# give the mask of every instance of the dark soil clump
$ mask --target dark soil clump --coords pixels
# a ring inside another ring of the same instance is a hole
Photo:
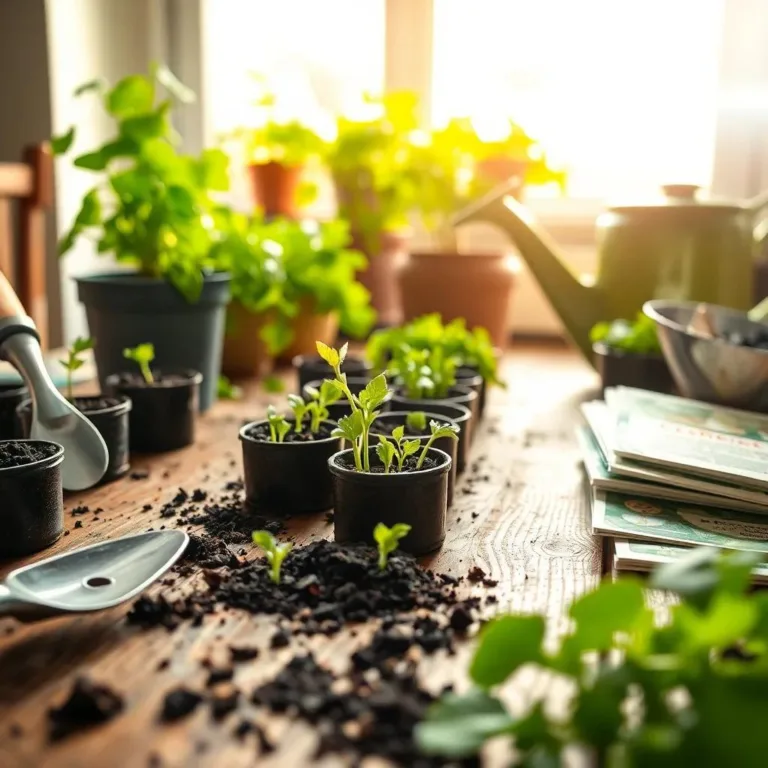
[[[189,543],[181,558],[181,562],[193,563],[201,567],[214,569],[224,567],[237,568],[242,564],[228,547],[226,543],[221,539],[190,534]]]
[[[292,428],[284,438],[284,443],[309,442],[331,438],[332,427],[327,424],[321,424],[319,430],[315,433],[310,433],[306,421],[302,432],[298,433]],[[254,439],[265,442],[271,442],[270,433],[268,424],[258,424],[247,431],[245,435]]]
[[[82,729],[109,721],[123,710],[123,697],[106,685],[96,683],[83,676],[76,680],[66,701],[59,707],[50,709],[48,715],[51,727],[50,736],[54,741]]]
[[[172,690],[166,694],[160,716],[161,721],[166,722],[173,722],[183,718],[191,714],[202,701],[203,697],[198,693],[181,686]]]
[[[60,450],[56,444],[39,441],[7,441],[0,444],[0,469],[25,465],[44,460],[54,455]]]

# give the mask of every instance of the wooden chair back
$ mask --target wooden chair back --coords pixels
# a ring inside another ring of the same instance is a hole
[[[46,277],[46,211],[51,208],[53,201],[53,160],[47,143],[26,148],[23,162],[0,163],[0,270],[6,276],[18,295],[27,313],[35,322],[41,337],[43,348],[47,348],[48,336],[48,307]],[[14,211],[17,218],[17,227],[13,226]],[[19,247],[14,247],[17,233]]]

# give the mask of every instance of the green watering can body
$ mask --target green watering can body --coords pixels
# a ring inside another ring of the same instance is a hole
[[[753,265],[760,243],[764,238],[762,215],[768,207],[768,194],[743,204],[699,199],[694,186],[676,185],[663,188],[664,196],[657,204],[616,206],[605,211],[597,219],[598,267],[594,278],[580,280],[569,271],[556,245],[532,217],[529,211],[502,187],[459,213],[454,220],[455,225],[475,220],[489,221],[507,232],[563,322],[569,334],[587,359],[592,362],[590,330],[598,322],[622,318],[633,319],[648,299],[666,299],[702,301],[745,310],[753,304]]]

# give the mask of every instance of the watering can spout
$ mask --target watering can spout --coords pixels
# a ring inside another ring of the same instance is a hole
[[[505,184],[455,214],[453,218],[454,226],[476,221],[484,221],[495,225],[508,234],[562,321],[568,333],[588,360],[592,359],[590,329],[598,322],[605,319],[603,303],[597,288],[583,284],[569,270],[555,242],[537,223],[529,210],[511,195],[513,184]]]

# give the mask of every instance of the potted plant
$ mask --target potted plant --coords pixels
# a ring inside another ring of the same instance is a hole
[[[189,102],[194,96],[162,65],[149,76],[131,74],[106,91],[99,80],[81,86],[75,93],[98,92],[107,116],[115,123],[115,135],[101,146],[75,157],[75,167],[98,174],[99,180],[86,195],[71,227],[58,244],[61,256],[69,252],[81,236],[88,235],[96,244],[96,250],[131,269],[77,277],[79,299],[84,303],[91,336],[100,339],[94,358],[103,387],[109,374],[119,373],[123,365],[122,350],[147,340],[154,345],[160,367],[198,370],[204,375],[199,404],[203,411],[214,401],[219,371],[226,305],[229,297],[229,275],[214,271],[210,253],[217,210],[210,193],[228,188],[227,156],[218,149],[205,150],[198,156],[180,155],[170,117],[177,102]],[[66,153],[75,141],[74,127],[51,142],[56,155]],[[157,86],[163,86],[169,96],[160,98]]]
[[[292,364],[297,373],[298,385],[298,392],[303,392],[305,385],[333,376],[333,371],[319,355],[313,355],[298,355],[293,358]],[[370,379],[373,365],[363,357],[348,354],[343,363],[341,369],[348,377],[356,379]]]
[[[3,500],[2,522],[3,532],[0,538],[0,558],[20,557],[36,552],[50,545],[58,539],[63,530],[63,497],[61,467],[64,457],[64,448],[56,443],[39,440],[12,440],[0,442],[0,496]]]
[[[336,385],[350,404],[351,414],[341,419],[333,434],[348,441],[352,448],[340,451],[329,458],[328,465],[333,476],[335,539],[340,542],[368,541],[377,523],[392,526],[401,521],[412,527],[404,549],[414,554],[424,554],[440,547],[444,539],[451,457],[433,446],[436,440],[451,435],[456,438],[457,426],[433,421],[430,425],[431,435],[423,446],[419,440],[406,440],[404,427],[397,427],[390,437],[380,437],[377,445],[373,447],[370,430],[388,393],[385,374],[378,374],[358,396],[350,391],[341,368],[347,350],[346,345],[338,351],[319,343],[318,352],[332,368]]]
[[[198,371],[163,369],[151,367],[155,358],[153,345],[148,342],[123,350],[123,358],[136,362],[139,372],[123,372],[107,377],[107,389],[110,393],[128,396],[132,403],[129,420],[130,450],[143,453],[156,453],[177,450],[193,443],[202,377]]]
[[[350,239],[348,225],[340,220],[319,223],[310,221],[298,222],[283,217],[266,222],[260,217],[229,213],[223,233],[213,250],[216,263],[232,275],[232,302],[229,308],[224,349],[224,370],[231,375],[257,375],[267,370],[275,357],[288,358],[313,352],[316,338],[333,344],[339,328],[352,337],[364,336],[373,325],[375,314],[369,304],[369,293],[354,277],[365,261],[365,256],[349,247]]]
[[[10,384],[0,385],[0,440],[7,440],[16,437],[23,437],[23,434],[18,432],[18,425],[16,413],[18,407],[29,398],[29,393],[27,388],[21,381],[17,384]]]
[[[125,475],[130,468],[129,457],[129,415],[132,405],[131,401],[126,395],[108,396],[101,394],[94,396],[73,396],[73,373],[83,365],[83,353],[94,348],[93,339],[78,337],[67,351],[67,358],[59,361],[66,371],[66,397],[96,428],[103,438],[107,447],[109,459],[107,468],[101,482],[107,482]],[[28,398],[18,408],[19,433],[27,437],[30,432],[32,417],[32,402]]]
[[[596,368],[600,375],[602,388],[618,386],[631,386],[666,393],[676,392],[673,379],[661,350],[654,320],[639,312],[634,322],[622,319],[597,324],[592,328],[590,336],[592,342]]]
[[[345,398],[341,398],[329,406],[330,417],[333,421],[337,421],[341,418],[348,415],[352,412],[352,407],[349,401]],[[361,377],[346,376],[346,383],[349,390],[353,395],[358,395],[366,388],[371,378],[367,376]],[[302,390],[302,394],[306,397],[310,397],[312,391],[320,388],[324,381],[317,379],[309,382]],[[392,392],[388,392],[382,401],[379,407],[383,411],[389,410],[392,397]],[[346,375],[344,368],[344,363],[342,363],[341,371]],[[333,376],[333,370],[330,375]]]
[[[448,425],[454,425],[458,428],[456,434],[460,436],[462,427],[444,414],[428,413],[421,411],[387,411],[377,416],[371,427],[371,436],[379,439],[383,437],[388,439],[398,428],[404,429],[404,439],[411,440],[417,440],[422,446],[432,438],[432,431],[430,425],[434,422],[441,426]],[[451,467],[449,472],[448,493],[448,507],[452,505],[453,501],[457,469],[457,449],[459,441],[452,434],[433,440],[434,447],[446,453],[451,459]]]
[[[310,392],[306,400],[296,395],[289,395],[288,401],[292,414],[288,420],[270,405],[266,419],[244,425],[239,434],[242,446],[246,505],[253,510],[264,510],[284,514],[288,512],[307,513],[330,509],[333,505],[333,490],[327,460],[341,449],[341,439],[333,433],[337,424],[329,420],[329,407],[341,397],[341,391],[329,380],[319,388]]]
[[[409,161],[409,148],[413,133],[418,124],[416,94],[406,91],[394,91],[379,97],[365,95],[357,115],[342,115],[337,118],[335,139],[327,147],[324,158],[334,180],[339,217],[350,222],[354,245],[369,257],[367,265],[361,269],[360,279],[370,292],[372,303],[382,324],[392,324],[400,321],[402,312],[396,276],[397,265],[405,256],[405,247],[409,225],[409,215],[414,195],[420,181],[417,171]]]

